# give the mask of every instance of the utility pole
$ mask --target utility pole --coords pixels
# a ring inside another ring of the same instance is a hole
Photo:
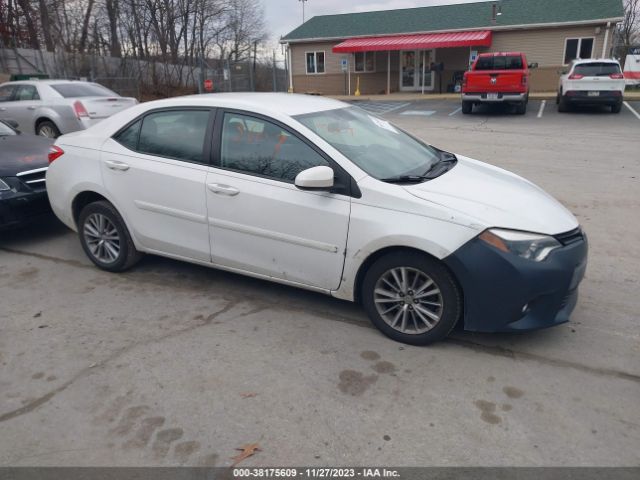
[[[302,2],[302,23],[305,23],[305,3],[309,0],[299,0],[297,1]]]

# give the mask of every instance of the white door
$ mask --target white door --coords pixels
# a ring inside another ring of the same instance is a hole
[[[400,52],[400,89],[403,91],[415,91],[423,89],[423,70],[424,72],[424,90],[427,91],[433,90],[435,72],[431,70],[430,66],[435,61],[434,50],[410,50]]]
[[[101,161],[104,184],[138,240],[148,249],[175,256],[210,262],[210,253],[205,187],[210,149],[206,140],[212,124],[210,120],[212,114],[209,109],[174,109],[150,113],[107,141],[103,146]]]
[[[231,112],[225,112],[220,130],[220,150],[216,167],[212,167],[207,177],[207,199],[209,215],[212,261],[217,264],[323,289],[337,289],[342,275],[350,212],[350,197],[342,194],[300,190],[292,183],[298,172],[314,166],[329,165],[328,161],[306,143],[275,123],[263,118]]]

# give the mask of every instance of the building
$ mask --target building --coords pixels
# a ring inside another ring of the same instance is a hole
[[[531,72],[531,91],[547,91],[556,89],[559,73],[573,58],[597,58],[609,56],[616,23],[623,20],[623,0],[501,0],[372,12],[318,16],[312,18],[282,38],[281,42],[288,45],[289,79],[291,89],[298,93],[353,94],[358,86],[362,94],[377,94],[404,91],[445,92],[454,90],[456,83],[478,53],[496,51],[524,51],[530,63],[537,63],[539,67]]]

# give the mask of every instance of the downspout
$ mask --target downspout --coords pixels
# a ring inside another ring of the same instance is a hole
[[[391,91],[391,52],[389,49],[387,57],[387,87],[386,91],[387,95],[390,95]]]
[[[603,46],[602,50],[602,54],[601,58],[607,58],[607,53],[606,55],[607,49],[607,45],[609,37],[609,33],[611,24],[611,22],[607,22],[607,26],[606,28]]]
[[[288,92],[290,93],[294,93],[293,82],[292,59],[292,54],[290,44],[287,44],[288,61],[289,79],[289,87]]]

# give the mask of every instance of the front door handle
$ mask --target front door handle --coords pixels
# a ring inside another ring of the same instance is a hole
[[[107,160],[105,163],[108,168],[112,170],[121,171],[126,171],[130,168],[128,164],[122,162],[116,161]]]
[[[239,190],[231,186],[227,185],[214,183],[209,183],[211,184],[207,184],[208,189],[215,194],[231,196],[237,196],[240,192]]]
[[[6,108],[2,107],[0,107],[0,111],[4,112],[5,110],[6,112]]]
[[[27,109],[30,110],[36,110],[37,107],[33,106],[28,106]]]

